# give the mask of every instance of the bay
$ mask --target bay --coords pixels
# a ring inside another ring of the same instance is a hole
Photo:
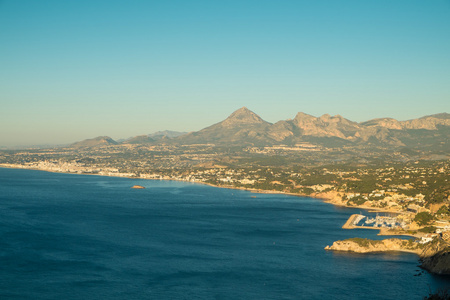
[[[413,254],[398,253],[362,255],[324,251],[324,247],[336,240],[358,236],[379,239],[374,230],[345,230],[341,228],[349,216],[360,211],[356,209],[339,208],[316,199],[274,194],[254,194],[246,191],[225,189],[190,183],[52,173],[30,170],[0,169],[0,299],[324,299],[421,299],[431,291],[450,286],[449,278],[430,274],[418,268],[418,257]],[[130,189],[134,185],[142,185],[147,189]]]

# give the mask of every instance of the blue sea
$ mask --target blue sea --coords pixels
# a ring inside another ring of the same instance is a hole
[[[357,236],[378,239],[374,230],[345,230],[341,228],[350,215],[361,210],[336,207],[316,199],[282,195],[256,194],[245,191],[217,188],[199,184],[167,181],[156,181],[86,175],[60,174],[29,170],[0,169],[0,299],[305,299],[420,299],[439,288],[450,286],[450,278],[430,274],[419,269],[417,255],[396,253],[363,255],[325,251],[324,247],[338,240]],[[147,189],[130,189],[134,185],[142,185]]]

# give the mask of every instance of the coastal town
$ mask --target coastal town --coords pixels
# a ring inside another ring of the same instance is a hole
[[[298,164],[279,166],[273,156],[274,151],[293,151],[274,147],[266,148],[265,158],[272,161],[266,166],[254,164],[249,159],[253,154],[247,154],[247,164],[237,163],[233,165],[224,153],[218,154],[218,150],[210,145],[196,145],[172,150],[169,146],[155,146],[145,151],[141,148],[124,154],[123,150],[116,147],[101,147],[94,150],[76,151],[58,148],[32,151],[3,151],[0,155],[0,167],[32,169],[66,173],[88,174],[158,180],[174,180],[207,184],[221,187],[243,189],[255,192],[282,193],[320,198],[335,205],[357,208],[379,212],[376,218],[362,215],[352,220],[345,228],[359,228],[378,229],[385,235],[401,234],[415,236],[422,243],[427,243],[437,238],[450,241],[450,162],[446,160],[426,160],[402,162],[375,162],[363,164],[340,163],[302,166]],[[301,145],[300,149],[315,150],[315,147]],[[249,148],[245,148],[242,155],[249,152]],[[179,164],[184,159],[186,164]],[[262,158],[253,156],[254,160]],[[302,153],[306,150],[295,150]]]

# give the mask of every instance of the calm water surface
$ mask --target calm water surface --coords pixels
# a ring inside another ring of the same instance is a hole
[[[0,299],[7,299],[421,299],[432,290],[450,286],[450,279],[424,273],[418,268],[418,257],[412,254],[380,254],[360,255],[329,252],[322,249],[336,240],[357,236],[378,239],[374,230],[341,230],[348,217],[359,210],[338,208],[314,199],[280,195],[253,194],[249,192],[216,188],[202,185],[167,181],[151,181],[81,175],[59,174],[27,170],[0,169]],[[135,184],[146,186],[144,190],[130,189]]]

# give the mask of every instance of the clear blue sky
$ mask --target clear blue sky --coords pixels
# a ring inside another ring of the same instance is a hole
[[[269,122],[292,118],[300,111],[317,116],[327,113],[341,115],[354,121],[363,121],[380,117],[391,117],[404,120],[441,112],[450,112],[450,1],[441,0],[313,1],[268,1],[262,0],[190,1],[62,1],[0,0],[0,146],[25,145],[51,143],[62,144],[106,134],[117,139],[163,130],[194,131],[223,120],[236,109],[246,106]]]

